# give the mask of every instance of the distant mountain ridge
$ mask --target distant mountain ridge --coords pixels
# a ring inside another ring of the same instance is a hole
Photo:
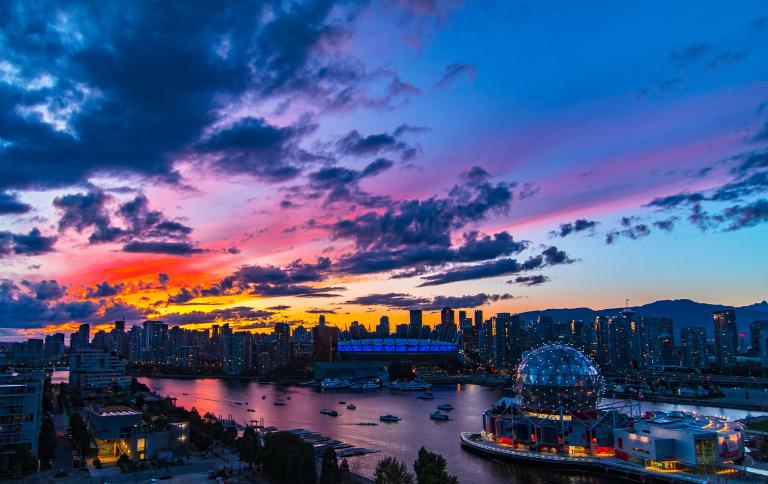
[[[768,301],[740,307],[714,304],[701,303],[687,299],[661,300],[640,306],[630,307],[636,314],[647,317],[667,317],[673,320],[675,331],[678,335],[682,327],[703,327],[710,337],[713,331],[713,312],[725,309],[735,309],[738,329],[748,337],[749,326],[753,321],[768,320]],[[576,308],[548,309],[519,313],[525,321],[533,321],[540,315],[550,316],[556,321],[585,320],[583,321],[593,320],[597,316],[613,316],[618,314],[625,308],[614,308],[595,310],[586,307]]]

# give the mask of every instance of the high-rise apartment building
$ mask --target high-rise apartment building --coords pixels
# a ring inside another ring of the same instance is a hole
[[[13,459],[19,446],[25,446],[33,456],[37,457],[41,422],[43,383],[43,375],[42,371],[25,373],[0,373],[0,474],[4,474],[9,471]]]
[[[690,368],[700,369],[705,367],[707,362],[707,354],[706,350],[707,346],[706,334],[704,329],[700,327],[686,327],[681,330],[681,342],[683,349],[683,365]]]
[[[738,331],[737,331],[735,310],[729,309],[713,312],[715,352],[715,363],[720,368],[726,368],[734,365],[735,363],[738,345]]]

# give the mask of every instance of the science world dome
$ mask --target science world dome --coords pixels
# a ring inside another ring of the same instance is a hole
[[[562,344],[550,344],[538,348],[527,355],[522,361],[517,369],[515,388],[522,401],[523,407],[527,410],[542,413],[556,414],[561,413],[588,413],[596,410],[603,388],[603,380],[592,361],[580,351],[570,346]]]

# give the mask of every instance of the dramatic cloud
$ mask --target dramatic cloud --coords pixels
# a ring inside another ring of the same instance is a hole
[[[126,287],[124,283],[119,282],[112,285],[108,281],[104,281],[93,287],[86,288],[86,297],[91,298],[111,297],[122,293]]]
[[[498,295],[490,295],[483,293],[474,295],[454,296],[437,296],[431,299],[418,297],[403,293],[385,293],[383,294],[371,294],[359,297],[346,301],[346,304],[353,304],[363,306],[382,306],[391,309],[407,309],[438,310],[444,307],[459,308],[471,308],[502,300],[512,299],[512,296],[508,294]]]
[[[488,172],[479,167],[475,167],[463,175],[463,183],[455,186],[445,198],[432,197],[426,200],[407,200],[396,202],[383,213],[368,212],[351,219],[339,220],[332,227],[334,237],[338,239],[351,239],[360,249],[372,249],[395,248],[405,245],[427,244],[449,246],[451,230],[462,227],[470,222],[481,221],[491,214],[506,212],[512,199],[512,192],[506,183],[490,184]]]
[[[422,277],[423,282],[418,286],[433,286],[462,281],[508,275],[555,265],[568,264],[573,262],[564,251],[552,246],[542,251],[540,255],[533,256],[523,262],[509,258],[503,258],[481,264],[464,266],[446,272],[429,275]]]
[[[419,244],[393,249],[388,249],[360,251],[341,257],[337,263],[336,269],[341,273],[354,274],[365,274],[390,271],[400,269],[409,268],[417,271],[410,275],[418,275],[430,268],[444,265],[448,263],[473,262],[488,260],[503,256],[521,252],[527,247],[527,242],[515,241],[511,235],[505,231],[492,235],[479,236],[475,231],[463,234],[463,244],[457,247],[447,247],[437,244]]]
[[[67,288],[61,285],[55,280],[30,281],[24,280],[20,283],[26,287],[32,292],[33,292],[37,300],[58,300],[65,296],[67,292]]]
[[[127,243],[123,246],[122,251],[130,253],[148,253],[187,256],[206,252],[205,250],[197,247],[189,243],[179,242],[146,241],[148,242],[135,241]]]
[[[211,130],[221,112],[244,99],[273,99],[281,101],[285,110],[294,100],[326,110],[348,110],[362,107],[388,108],[405,102],[419,90],[388,69],[368,70],[361,62],[342,54],[336,46],[349,35],[350,27],[361,7],[355,3],[309,2],[268,9],[260,2],[241,2],[228,8],[213,9],[208,5],[153,5],[137,2],[122,10],[101,4],[69,9],[65,21],[55,5],[6,2],[0,8],[0,28],[4,33],[4,61],[11,80],[0,85],[0,120],[4,157],[9,161],[0,188],[44,188],[80,185],[96,176],[129,174],[170,184],[181,182],[175,163],[194,146],[198,151],[191,156],[225,174],[239,173],[275,182],[296,176],[307,156],[297,145],[315,126],[309,122],[276,128],[260,118],[246,117],[217,130]],[[28,38],[31,31],[45,32],[45,50]]]
[[[366,178],[375,176],[389,169],[395,164],[391,161],[383,158],[379,158],[369,164],[360,171],[337,166],[322,168],[308,175],[308,183],[303,197],[314,198],[326,197],[324,202],[326,205],[338,202],[356,203],[365,207],[374,207],[390,204],[389,198],[382,196],[374,196],[366,192],[359,187],[359,182]],[[290,201],[287,207],[294,206]]]
[[[299,174],[304,163],[314,160],[314,156],[300,149],[299,142],[316,129],[316,125],[305,119],[292,126],[280,127],[272,126],[262,118],[249,117],[238,120],[235,124],[215,133],[199,145],[199,150],[207,155],[205,161],[209,166],[226,175],[243,174],[274,182],[284,181],[293,178]]]
[[[39,229],[34,228],[26,234],[20,233],[13,233],[6,231],[0,231],[0,258],[11,255],[21,255],[25,256],[45,254],[54,251],[53,247],[57,239],[55,236],[46,237],[42,235]]]
[[[454,63],[445,67],[445,69],[441,77],[433,86],[435,88],[443,88],[455,82],[460,76],[464,75],[471,80],[475,78],[477,70],[476,66],[472,64],[466,64]]]
[[[277,305],[275,306],[271,306],[266,308],[266,309],[276,311],[283,311],[291,308],[289,307],[291,306],[283,305]]]
[[[595,229],[599,222],[586,220],[587,219],[577,219],[576,221],[563,224],[560,225],[558,230],[550,232],[550,236],[558,237],[566,237],[572,233],[576,233],[588,230],[590,234],[594,234]]]
[[[307,310],[304,312],[311,314],[337,314],[336,310],[328,309],[316,308],[312,308]]]
[[[31,206],[18,200],[18,198],[16,194],[5,192],[0,192],[0,215],[5,215],[12,214],[16,215],[30,212],[32,208]]]
[[[170,281],[170,275],[166,273],[158,273],[158,278],[157,276],[158,281],[162,286],[166,286]]]
[[[186,313],[170,313],[162,315],[160,319],[164,322],[174,325],[199,324],[217,322],[243,322],[268,319],[277,313],[274,312],[241,306],[229,308],[219,309],[206,312],[198,311],[194,311]]]

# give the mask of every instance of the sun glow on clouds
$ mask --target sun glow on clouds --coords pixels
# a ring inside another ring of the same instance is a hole
[[[472,296],[487,313],[572,305],[614,306],[626,296],[653,297],[691,286],[690,298],[716,298],[717,288],[700,286],[707,267],[692,260],[681,271],[689,278],[650,292],[641,277],[627,279],[621,296],[608,275],[617,260],[645,260],[642,270],[662,275],[669,271],[670,255],[694,242],[704,259],[721,260],[724,247],[745,246],[729,253],[733,267],[718,282],[735,289],[727,295],[744,303],[761,297],[752,272],[768,270],[767,260],[748,260],[760,249],[768,218],[759,210],[766,194],[766,84],[761,74],[768,57],[764,30],[754,19],[760,3],[725,13],[704,5],[697,20],[681,14],[669,25],[652,6],[634,6],[626,32],[604,22],[605,11],[587,7],[560,17],[555,9],[517,11],[512,5],[395,2],[385,7],[307,2],[266,12],[251,3],[234,3],[230,9],[131,6],[130,11],[78,9],[65,17],[44,6],[25,6],[25,16],[4,12],[9,37],[47,23],[49,51],[32,50],[25,39],[11,38],[0,68],[0,116],[17,129],[0,137],[0,155],[10,172],[0,183],[0,255],[4,271],[0,308],[0,329],[19,337],[74,329],[81,320],[100,330],[123,313],[130,324],[158,318],[193,329],[225,324],[262,332],[276,321],[315,323],[320,312],[340,326],[355,320],[372,326],[386,312],[395,324],[407,320],[405,308],[392,304],[392,297],[421,302]],[[536,271],[514,268],[553,247],[571,259],[560,264],[531,263]],[[652,200],[682,193],[696,193],[701,205],[647,206]],[[37,296],[30,283],[53,280],[67,289],[59,299]],[[494,248],[494,236],[504,232],[527,245],[521,253]],[[593,230],[553,237],[559,226],[576,221],[593,222]],[[711,200],[710,194],[729,183],[738,185],[734,198]],[[24,303],[38,308],[39,322],[17,320]],[[641,25],[654,30],[653,42],[639,44],[633,32]],[[459,256],[467,234],[475,233],[476,254]],[[80,196],[67,224],[62,198]],[[374,295],[390,297],[389,303],[362,305]],[[124,31],[124,14],[134,19],[132,32]],[[685,46],[704,43],[711,47],[696,53]],[[75,321],[58,321],[70,314],[87,314]],[[546,26],[554,29],[543,43],[540,34]],[[423,285],[434,280],[457,280],[443,285]],[[487,270],[493,277],[467,278]],[[729,226],[738,214],[739,231]],[[608,247],[606,235],[620,237]]]

